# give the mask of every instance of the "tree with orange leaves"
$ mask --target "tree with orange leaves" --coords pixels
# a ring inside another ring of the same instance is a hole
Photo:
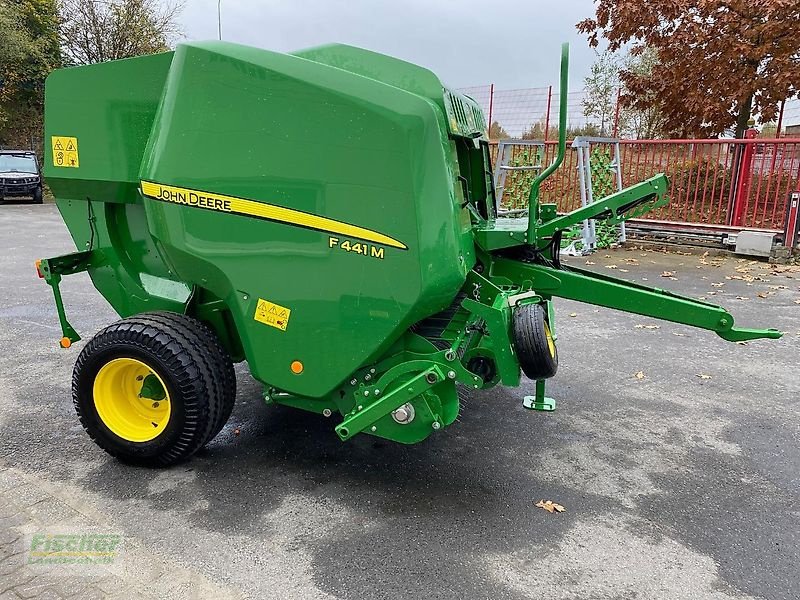
[[[630,53],[635,56],[648,50],[657,53],[657,63],[649,73],[637,73],[624,68],[620,74],[626,90],[621,102],[635,109],[644,110],[656,107],[665,120],[665,129],[674,135],[691,136],[712,136],[734,128],[736,137],[743,137],[751,117],[758,117],[763,123],[774,119],[781,101],[796,96],[800,90],[800,0],[596,0],[596,16],[577,23],[578,30],[588,35],[590,45],[596,48],[601,37],[607,40],[610,51],[616,51],[630,44]]]

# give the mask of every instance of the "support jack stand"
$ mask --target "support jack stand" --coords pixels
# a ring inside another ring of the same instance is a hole
[[[545,380],[536,380],[536,396],[525,396],[523,400],[523,407],[530,410],[546,411],[547,412],[554,411],[556,407],[556,403],[555,399],[545,396]]]

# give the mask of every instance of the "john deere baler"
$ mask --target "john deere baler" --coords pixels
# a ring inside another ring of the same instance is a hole
[[[80,351],[73,378],[74,402],[82,424],[97,444],[113,455],[139,464],[166,465],[191,455],[221,430],[233,408],[236,381],[231,363],[246,360],[253,376],[264,384],[264,400],[330,416],[342,441],[363,433],[405,443],[419,442],[454,421],[460,409],[455,387],[519,386],[521,373],[536,381],[537,395],[526,400],[528,408],[552,409],[543,384],[558,368],[551,298],[558,296],[710,329],[729,341],[781,336],[776,330],[739,330],[722,307],[560,265],[559,250],[562,231],[594,215],[619,221],[664,203],[667,180],[662,174],[565,216],[538,200],[539,184],[561,163],[565,150],[563,101],[559,158],[534,182],[527,218],[498,217],[484,117],[474,100],[447,89],[433,73],[416,65],[340,44],[285,55],[222,42],[180,44],[175,52],[56,71],[47,79],[45,175],[78,251],[39,262],[38,269],[54,292],[66,348],[80,339],[66,317],[58,285],[62,276],[84,271],[123,319],[98,332]],[[562,65],[562,99],[566,99],[566,53]]]

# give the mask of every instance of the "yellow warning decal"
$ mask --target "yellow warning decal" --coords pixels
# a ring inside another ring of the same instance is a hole
[[[53,162],[54,166],[60,167],[79,168],[78,141],[76,137],[56,136],[51,136]]]
[[[263,202],[208,192],[189,189],[141,180],[141,188],[143,195],[161,201],[263,219],[286,224],[345,236],[405,250],[407,246],[400,241],[378,232],[351,224],[309,213]]]
[[[290,309],[271,302],[259,297],[254,316],[254,320],[258,321],[281,330],[285,331],[287,327],[291,312]]]

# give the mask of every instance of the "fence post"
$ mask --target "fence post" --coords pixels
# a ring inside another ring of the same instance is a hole
[[[786,98],[781,103],[777,124],[776,139],[780,139],[784,114],[785,107],[786,103]]]
[[[545,124],[544,137],[544,141],[547,142],[549,134],[549,126],[551,110],[552,90],[552,85],[550,85],[548,89],[548,96],[547,103]]]
[[[744,216],[745,207],[748,201],[752,171],[753,156],[756,142],[745,142],[741,154],[737,171],[736,185],[736,189],[733,202],[732,213],[733,217],[731,223],[734,226],[742,226]],[[745,131],[745,140],[753,140],[757,137],[758,132],[754,127]]]
[[[490,86],[489,109],[488,114],[489,120],[488,127],[488,131],[491,132],[493,111],[493,104],[494,86],[493,82]],[[489,138],[490,134],[489,132]]]
[[[613,133],[612,137],[618,138],[618,133],[620,113],[620,104],[621,88],[618,88],[617,93],[615,112],[614,122],[613,129]]]
[[[789,198],[789,203],[787,208],[784,231],[784,246],[793,250],[797,242],[798,230],[800,227],[800,191],[791,191]]]

